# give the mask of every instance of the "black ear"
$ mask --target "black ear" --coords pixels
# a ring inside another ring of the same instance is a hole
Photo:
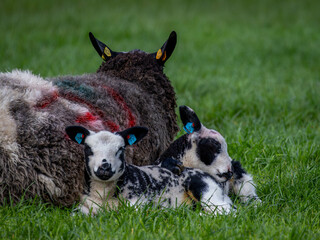
[[[107,46],[94,37],[94,36],[90,31],[89,33],[89,37],[91,41],[91,42],[95,49],[98,53],[101,58],[105,61],[106,61],[111,58],[117,55],[118,53],[113,51]]]
[[[187,133],[191,134],[191,133],[199,131],[201,128],[201,123],[195,112],[189,107],[187,106],[181,106],[179,107],[180,117],[184,125],[184,129]]]
[[[148,132],[148,129],[144,127],[141,127],[137,126],[135,127],[129,128],[123,131],[116,133],[123,137],[124,141],[125,141],[126,145],[130,145],[135,144],[140,141],[143,137],[145,137]]]
[[[156,60],[160,63],[158,64],[164,65],[164,64],[170,57],[175,48],[177,41],[177,35],[175,31],[172,31],[168,39],[159,50],[155,53],[154,53]]]
[[[69,126],[68,128],[67,126],[65,130],[70,139],[79,144],[84,144],[86,137],[90,135],[90,133],[86,128],[79,126]]]

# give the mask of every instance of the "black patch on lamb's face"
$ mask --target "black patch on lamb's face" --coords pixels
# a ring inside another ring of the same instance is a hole
[[[121,159],[121,166],[119,168],[118,172],[122,172],[124,170],[125,164],[125,155],[124,157],[125,152],[125,148],[123,147],[118,150],[119,151],[119,155],[118,157],[120,161]]]
[[[86,165],[86,169],[90,177],[91,175],[91,173],[89,165],[89,161],[90,161],[89,157],[93,155],[92,149],[91,149],[89,145],[85,144],[84,143],[85,148],[84,149],[85,157]]]
[[[201,161],[207,165],[211,165],[217,156],[217,155],[221,153],[221,144],[216,140],[212,138],[204,138],[200,140],[197,145],[197,151],[196,149],[197,154]]]
[[[85,171],[85,188],[87,192],[90,192],[90,188],[91,174],[88,163],[89,163],[89,156],[92,156],[93,154],[93,153],[90,147],[86,144],[84,144],[85,148],[84,149],[86,165],[85,168],[86,168]]]
[[[232,170],[236,180],[239,179],[240,179],[244,176],[242,175],[247,173],[246,172],[242,167],[239,161],[232,160]]]

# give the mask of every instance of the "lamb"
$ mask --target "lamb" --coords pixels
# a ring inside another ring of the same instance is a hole
[[[80,146],[72,147],[65,134],[65,127],[76,124],[81,125],[93,131],[108,130],[112,132],[120,131],[136,125],[144,125],[150,129],[150,133],[141,144],[126,149],[127,162],[139,165],[153,164],[158,157],[169,145],[178,131],[175,109],[176,105],[175,93],[170,82],[163,72],[164,65],[171,55],[176,45],[176,33],[172,32],[168,39],[156,53],[149,54],[139,50],[134,50],[126,53],[113,51],[90,33],[90,38],[95,48],[104,61],[96,73],[77,76],[65,76],[48,79],[33,75],[32,72],[15,70],[7,73],[0,73],[0,205],[10,201],[16,203],[23,197],[27,199],[34,198],[37,194],[43,201],[66,207],[71,206],[79,200],[86,183],[85,166],[83,162],[84,155]]]
[[[242,167],[239,161],[232,160],[227,151],[227,143],[221,134],[215,130],[209,129],[202,125],[196,113],[190,108],[186,106],[180,106],[179,109],[184,128],[187,133],[173,142],[157,161],[159,165],[177,174],[183,173],[183,168],[186,167],[199,169],[211,175],[215,180],[223,185],[225,194],[232,193],[239,196],[240,201],[246,203],[253,199],[256,203],[261,202],[256,193],[256,191],[252,176],[247,173]]]
[[[79,144],[84,145],[85,159],[87,170],[90,177],[90,183],[87,193],[83,195],[80,207],[81,213],[95,215],[104,206],[116,208],[123,199],[127,201],[130,205],[139,206],[146,203],[154,203],[166,207],[175,207],[185,203],[189,203],[200,202],[201,206],[206,212],[221,213],[230,213],[233,209],[231,200],[223,191],[220,185],[214,178],[200,170],[187,168],[182,172],[180,176],[174,174],[168,170],[155,165],[143,166],[137,166],[126,163],[124,153],[127,146],[139,142],[147,133],[149,129],[142,127],[134,127],[118,132],[113,133],[106,131],[94,132],[80,126],[68,126],[66,131],[71,140]]]

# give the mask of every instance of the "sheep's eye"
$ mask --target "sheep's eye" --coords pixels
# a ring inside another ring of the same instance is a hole
[[[118,156],[124,153],[125,148],[123,147],[119,148],[120,149],[116,152],[116,156]]]

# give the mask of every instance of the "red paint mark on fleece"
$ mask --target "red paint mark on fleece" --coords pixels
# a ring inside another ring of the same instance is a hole
[[[107,126],[110,130],[112,132],[116,132],[120,130],[120,127],[115,123],[111,121],[106,121],[104,122],[105,126]]]
[[[101,87],[106,90],[111,97],[119,104],[126,113],[127,111],[128,119],[128,123],[127,128],[132,127],[136,125],[136,119],[133,114],[132,112],[126,103],[123,97],[116,91],[112,88],[104,85],[90,83],[92,84],[89,84],[95,87]]]
[[[99,116],[102,119],[105,119],[105,115],[103,111],[97,107],[89,103],[83,99],[75,95],[68,93],[70,94],[65,94],[61,96],[66,99],[72,101],[86,105],[93,113],[88,112],[83,115],[78,117],[76,120],[77,123],[86,123],[93,122],[99,120]],[[107,91],[108,93],[128,115],[128,123],[127,128],[132,127],[136,125],[136,119],[122,96],[116,91],[110,87],[102,85],[91,84],[95,87],[101,87]],[[54,91],[52,95],[45,96],[41,101],[37,103],[35,107],[39,109],[43,109],[47,107],[51,104],[55,102],[59,97],[58,91]],[[107,127],[111,132],[119,131],[120,127],[115,123],[109,120],[103,121],[103,125]],[[97,115],[99,115],[95,117],[94,113]]]
[[[79,117],[76,121],[78,121],[82,123],[98,120],[98,118],[102,119],[106,119],[103,111],[97,107],[89,103],[83,99],[79,97],[69,93],[68,94],[64,94],[62,97],[68,100],[86,105],[90,110],[92,113],[89,112],[84,115]],[[115,123],[109,120],[105,121],[103,121],[104,126],[105,126],[112,132],[114,132],[119,131],[120,127]]]
[[[89,112],[88,112],[83,115],[78,117],[76,120],[77,123],[85,123],[98,120],[98,117],[97,117],[93,115]]]
[[[128,116],[128,128],[136,125],[136,120],[132,113],[130,109],[127,105],[125,101],[122,96],[113,89],[109,87],[103,86],[103,88],[107,87],[107,90],[109,93],[118,104],[127,112]]]
[[[48,95],[44,97],[41,101],[36,104],[35,107],[39,109],[43,109],[47,107],[58,99],[59,95],[58,91],[54,91],[51,95]]]

